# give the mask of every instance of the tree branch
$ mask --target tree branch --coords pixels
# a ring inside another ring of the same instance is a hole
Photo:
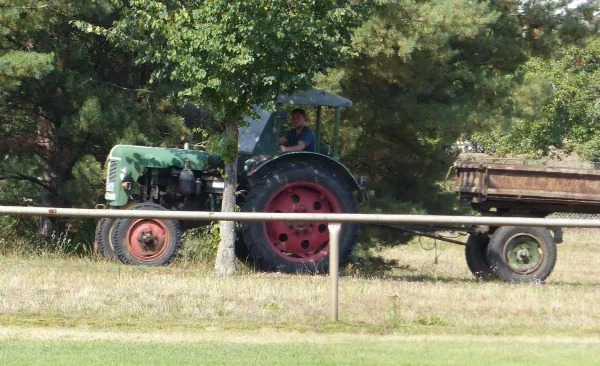
[[[4,176],[0,176],[0,181],[5,180],[12,179],[17,180],[28,181],[36,184],[47,190],[49,192],[61,198],[67,200],[63,196],[59,194],[59,192],[44,182],[39,179],[35,177],[26,175],[20,173],[17,173]]]
[[[31,207],[31,206],[35,207],[39,207],[39,203],[29,199],[23,199],[19,200],[0,200],[0,205],[17,206],[21,206],[25,205]]]
[[[111,82],[105,81],[104,82],[104,83],[123,90],[140,92],[153,93],[153,91],[148,89],[132,88],[128,88],[120,86]]]

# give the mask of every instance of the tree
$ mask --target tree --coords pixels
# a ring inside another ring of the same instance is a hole
[[[518,93],[539,94],[538,89],[526,90],[523,85],[532,86],[523,76],[521,69],[531,56],[552,58],[558,45],[577,41],[592,33],[593,29],[586,21],[587,5],[579,9],[565,10],[566,1],[540,1],[401,0],[384,2],[376,15],[355,32],[352,43],[357,55],[326,77],[318,78],[321,86],[349,97],[355,102],[354,107],[345,113],[343,147],[347,163],[356,172],[371,177],[371,186],[383,200],[372,200],[384,210],[386,204],[392,209],[398,209],[398,202],[410,202],[431,212],[447,212],[453,208],[454,197],[440,199],[439,181],[443,179],[456,155],[453,145],[458,138],[479,131],[489,131],[512,122],[515,117],[536,114],[524,99],[516,97]]]
[[[133,66],[130,55],[108,44],[103,37],[83,32],[69,24],[77,18],[109,25],[121,9],[111,5],[113,1],[77,2],[65,0],[42,2],[31,0],[13,0],[0,4],[0,110],[2,118],[0,125],[0,201],[16,204],[22,203],[44,206],[68,206],[91,207],[102,198],[102,165],[110,148],[116,143],[129,143],[169,145],[189,134],[175,108],[165,100],[159,88],[151,92],[140,87],[145,84],[150,70]],[[65,232],[65,220],[41,219],[40,234],[46,238],[56,231]]]
[[[569,153],[574,151],[587,160],[597,160],[600,143],[600,132],[597,125],[600,117],[600,61],[597,57],[600,53],[600,38],[596,36],[589,39],[582,45],[571,45],[560,48],[560,56],[558,60],[548,60],[540,57],[531,59],[522,69],[526,83],[514,92],[514,98],[526,102],[528,108],[512,120],[510,125],[497,128],[487,133],[479,133],[474,136],[479,143],[500,154],[530,154],[536,156],[548,154],[552,147]]]
[[[370,1],[357,2],[344,0],[302,1],[275,0],[271,1],[247,0],[242,1],[220,0],[209,1],[193,0],[171,1],[134,0],[109,29],[89,24],[78,23],[81,28],[104,35],[113,43],[133,52],[137,63],[150,65],[153,69],[152,81],[169,81],[173,86],[172,94],[179,102],[205,106],[226,126],[219,152],[225,161],[225,187],[222,206],[223,211],[234,211],[237,177],[237,132],[244,115],[252,114],[254,105],[272,109],[277,95],[310,87],[314,75],[335,66],[350,53],[349,41],[352,29],[358,26],[369,15]],[[227,276],[235,272],[234,238],[234,222],[221,222],[221,236],[214,273]]]

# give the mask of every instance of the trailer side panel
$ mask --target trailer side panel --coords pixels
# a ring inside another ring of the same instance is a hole
[[[519,165],[492,164],[472,162],[458,162],[454,165],[456,172],[455,189],[461,200],[470,201],[476,206],[487,210],[492,207],[501,207],[507,209],[530,209],[534,208],[540,211],[548,212],[575,212],[596,213],[600,212],[600,171],[592,169],[572,169]]]

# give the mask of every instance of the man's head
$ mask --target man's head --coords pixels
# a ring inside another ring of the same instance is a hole
[[[300,129],[303,128],[307,120],[307,116],[305,111],[304,110],[300,108],[295,108],[291,113],[291,122],[292,126],[296,129]]]

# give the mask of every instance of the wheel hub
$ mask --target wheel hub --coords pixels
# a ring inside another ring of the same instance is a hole
[[[150,250],[150,248],[154,248],[157,244],[159,238],[153,235],[152,231],[151,229],[147,231],[143,231],[141,235],[138,239],[139,244],[140,243],[141,247],[145,249],[146,250]]]
[[[151,261],[161,256],[167,250],[170,240],[170,235],[167,227],[161,220],[151,219],[132,220],[127,230],[125,238],[125,243],[131,255],[141,261]]]
[[[521,248],[518,252],[517,254],[520,260],[524,262],[528,262],[530,254],[529,255],[529,250],[525,248]]]
[[[267,240],[276,253],[290,261],[299,262],[312,262],[322,258],[329,253],[329,234],[326,223],[312,222],[272,222],[263,224]],[[306,182],[296,182],[285,186],[270,197],[265,208],[266,212],[287,213],[324,213],[341,212],[338,202],[332,194],[319,184]]]
[[[302,222],[289,222],[287,226],[293,229],[297,235],[301,232],[305,232],[306,231],[308,227],[308,223]],[[305,206],[301,205],[293,205],[293,206],[290,212],[293,213],[307,213],[309,212]]]
[[[505,260],[511,270],[519,274],[526,275],[535,272],[540,267],[543,262],[544,254],[542,251],[542,246],[538,238],[529,234],[517,234],[508,240],[505,249]]]

